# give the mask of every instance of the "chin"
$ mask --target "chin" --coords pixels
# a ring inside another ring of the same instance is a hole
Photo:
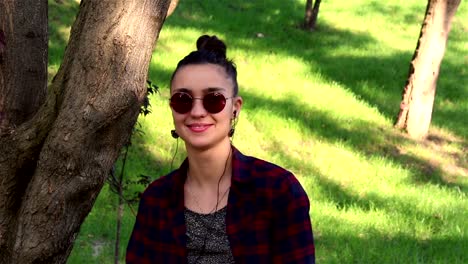
[[[207,150],[214,147],[219,144],[220,144],[227,139],[228,140],[227,138],[218,138],[218,139],[206,136],[202,136],[204,137],[190,137],[186,140],[185,141],[186,146],[192,148],[202,150]]]
[[[187,142],[186,140],[186,147],[193,149],[200,150],[200,151],[204,151],[214,147],[216,145],[211,142],[198,142],[200,141],[194,142],[193,141]]]

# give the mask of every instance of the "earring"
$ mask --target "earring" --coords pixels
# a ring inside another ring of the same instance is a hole
[[[232,113],[233,118],[231,120],[231,129],[229,129],[229,131],[228,136],[230,137],[234,136],[234,132],[236,131],[237,117],[237,112],[235,109]]]
[[[228,131],[228,136],[231,137],[233,136],[235,132],[235,128],[237,119],[236,120],[237,116],[237,112],[235,109],[233,112],[233,117],[231,121],[232,121],[232,126],[229,132]]]
[[[179,136],[176,131],[177,130],[171,130],[171,136],[175,139],[179,138]]]

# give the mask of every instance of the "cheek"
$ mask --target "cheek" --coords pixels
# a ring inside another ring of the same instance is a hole
[[[184,117],[183,116],[176,113],[172,112],[172,115],[174,124],[181,124],[179,123],[183,122]]]
[[[219,123],[228,124],[230,124],[231,120],[232,113],[229,111],[223,111],[223,112],[218,114],[215,116],[214,117]]]

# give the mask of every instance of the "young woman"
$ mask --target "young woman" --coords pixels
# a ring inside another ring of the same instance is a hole
[[[170,105],[175,128],[172,132],[174,138],[180,137],[185,143],[187,158],[178,169],[152,183],[142,195],[135,225],[128,245],[126,259],[130,263],[315,263],[313,236],[309,214],[309,199],[300,184],[292,173],[276,165],[256,158],[243,155],[231,143],[235,122],[241,111],[243,100],[238,94],[237,71],[232,61],[226,59],[226,45],[216,37],[204,35],[197,40],[197,51],[193,51],[179,62],[172,77]]]

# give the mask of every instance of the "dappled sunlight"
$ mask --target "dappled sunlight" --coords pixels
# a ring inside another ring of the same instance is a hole
[[[326,228],[329,232],[327,236],[319,237],[317,243],[323,246],[324,252],[318,256],[318,262],[321,258],[328,263],[341,263],[342,255],[348,255],[347,261],[360,263],[363,260],[374,259],[381,263],[397,263],[401,262],[403,255],[406,263],[427,263],[433,261],[443,263],[449,258],[453,256],[453,252],[463,251],[463,246],[458,242],[458,238],[453,236],[425,237],[424,236],[416,237],[412,234],[407,234],[401,230],[402,222],[395,222],[389,225],[387,230],[382,230],[380,223],[386,217],[378,213],[369,212],[369,214],[361,215],[365,218],[369,215],[376,219],[367,225],[360,221],[361,216],[356,217],[354,221],[346,218],[341,213],[326,216],[322,220],[328,224]],[[440,249],[439,259],[435,259],[429,252],[428,247],[436,249]],[[396,255],[390,255],[382,254],[382,248],[398,252]],[[364,250],[356,251],[355,245],[360,245]],[[340,225],[339,229],[332,227]],[[322,211],[328,211],[325,207]]]
[[[334,236],[340,236],[346,240],[353,239],[364,240],[368,243],[382,243],[394,241],[400,241],[402,237],[411,238],[412,243],[405,243],[399,247],[410,247],[416,250],[419,246],[413,242],[431,240],[452,237],[456,242],[456,237],[463,236],[463,232],[467,227],[461,212],[468,212],[466,204],[461,203],[459,199],[466,199],[466,195],[455,189],[450,189],[437,185],[408,185],[406,180],[412,177],[412,171],[384,158],[367,157],[358,154],[345,146],[317,141],[308,148],[301,148],[306,151],[303,156],[291,154],[290,150],[299,147],[289,145],[292,141],[276,137],[268,150],[273,161],[286,165],[296,174],[307,190],[311,201],[311,214],[316,232],[317,244],[328,243],[338,243]],[[349,249],[352,253],[363,245],[348,244]],[[398,181],[395,177],[401,177]]]
[[[173,138],[171,136],[170,130],[174,128],[172,121],[170,108],[168,102],[168,95],[155,94],[151,100],[152,108],[152,113],[145,117],[140,117],[138,121],[141,126],[142,133],[138,135],[137,147],[139,147],[141,152],[146,153],[151,164],[151,166],[144,167],[145,173],[155,179],[170,172],[170,164],[175,153],[176,153],[177,141]],[[183,141],[179,139],[179,143],[178,154],[173,164],[173,168],[177,168],[185,156]],[[135,157],[141,157],[141,154],[136,154]],[[167,94],[167,91],[162,93]]]

